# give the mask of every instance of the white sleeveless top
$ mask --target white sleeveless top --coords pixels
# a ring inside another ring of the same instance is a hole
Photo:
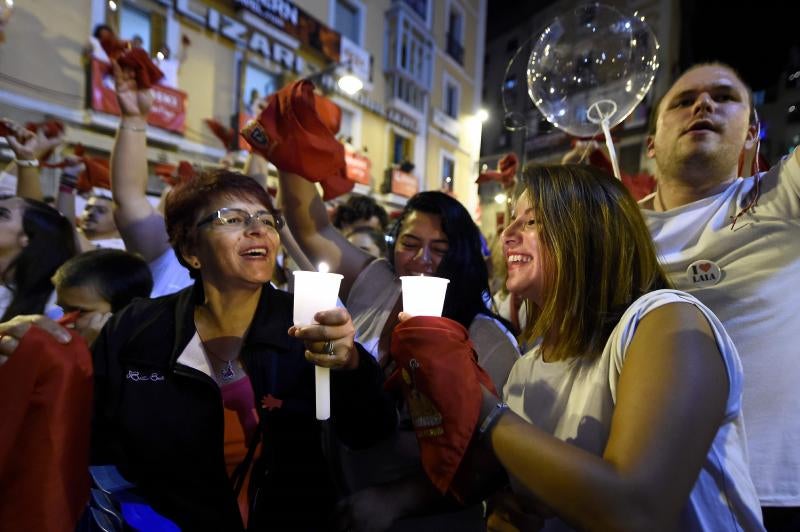
[[[563,361],[544,363],[538,345],[531,349],[513,368],[505,387],[505,398],[513,411],[531,423],[564,441],[597,455],[602,455],[608,439],[617,393],[617,384],[625,361],[626,353],[641,319],[650,311],[669,303],[687,303],[696,306],[705,316],[713,332],[724,362],[729,382],[729,391],[723,419],[681,516],[680,531],[716,531],[763,530],[760,507],[748,469],[747,449],[742,412],[742,367],[735,346],[720,322],[710,310],[689,294],[674,290],[660,290],[643,295],[628,308],[611,334],[600,358],[575,358]],[[568,526],[558,519],[549,519],[544,530],[569,530]]]

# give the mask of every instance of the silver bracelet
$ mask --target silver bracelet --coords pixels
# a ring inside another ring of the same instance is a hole
[[[119,129],[123,129],[131,131],[140,132],[144,132],[146,131],[146,127],[139,127],[128,125],[126,125],[122,123],[119,124]]]
[[[15,162],[18,167],[29,167],[33,168],[41,166],[37,159],[15,159],[14,163]]]
[[[492,429],[500,419],[501,415],[509,409],[509,405],[505,402],[501,402],[496,404],[495,408],[488,414],[479,427],[479,436],[482,440],[488,437]]]

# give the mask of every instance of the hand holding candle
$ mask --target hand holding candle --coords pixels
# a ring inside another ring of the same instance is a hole
[[[307,325],[317,323],[313,317],[318,312],[335,308],[342,275],[327,273],[327,265],[320,264],[320,272],[294,271],[295,284],[293,318],[295,326]],[[324,420],[330,418],[330,368],[315,366],[315,375],[316,415],[317,419]]]

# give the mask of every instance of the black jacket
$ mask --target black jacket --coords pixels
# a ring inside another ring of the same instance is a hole
[[[243,528],[223,456],[224,425],[221,395],[217,384],[204,373],[175,362],[195,333],[193,310],[202,299],[202,287],[198,286],[154,300],[138,300],[111,318],[93,347],[95,374],[95,400],[91,462],[98,464],[116,464],[125,478],[134,483],[154,509],[177,523],[184,530],[236,531]],[[240,355],[253,386],[259,415],[263,447],[252,473],[249,495],[251,501],[250,530],[326,530],[336,497],[336,486],[322,451],[325,431],[314,415],[314,366],[305,360],[303,343],[286,334],[292,323],[292,296],[266,284]],[[382,392],[382,372],[371,356],[359,346],[360,362],[356,371],[332,371],[331,386],[332,427],[337,437],[352,447],[368,446],[391,431],[395,422],[394,409]],[[279,409],[265,410],[260,401],[269,395],[284,401]]]

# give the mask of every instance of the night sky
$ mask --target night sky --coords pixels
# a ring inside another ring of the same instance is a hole
[[[717,60],[730,64],[740,72],[747,83],[756,90],[775,84],[780,74],[790,62],[790,51],[793,45],[798,47],[796,54],[800,56],[800,0],[761,0],[746,2],[733,2],[729,0],[672,0],[681,3],[682,16],[680,71],[700,61]],[[553,3],[553,0],[488,0],[487,38],[501,34],[518,21]],[[800,67],[800,57],[796,57],[793,65]]]

